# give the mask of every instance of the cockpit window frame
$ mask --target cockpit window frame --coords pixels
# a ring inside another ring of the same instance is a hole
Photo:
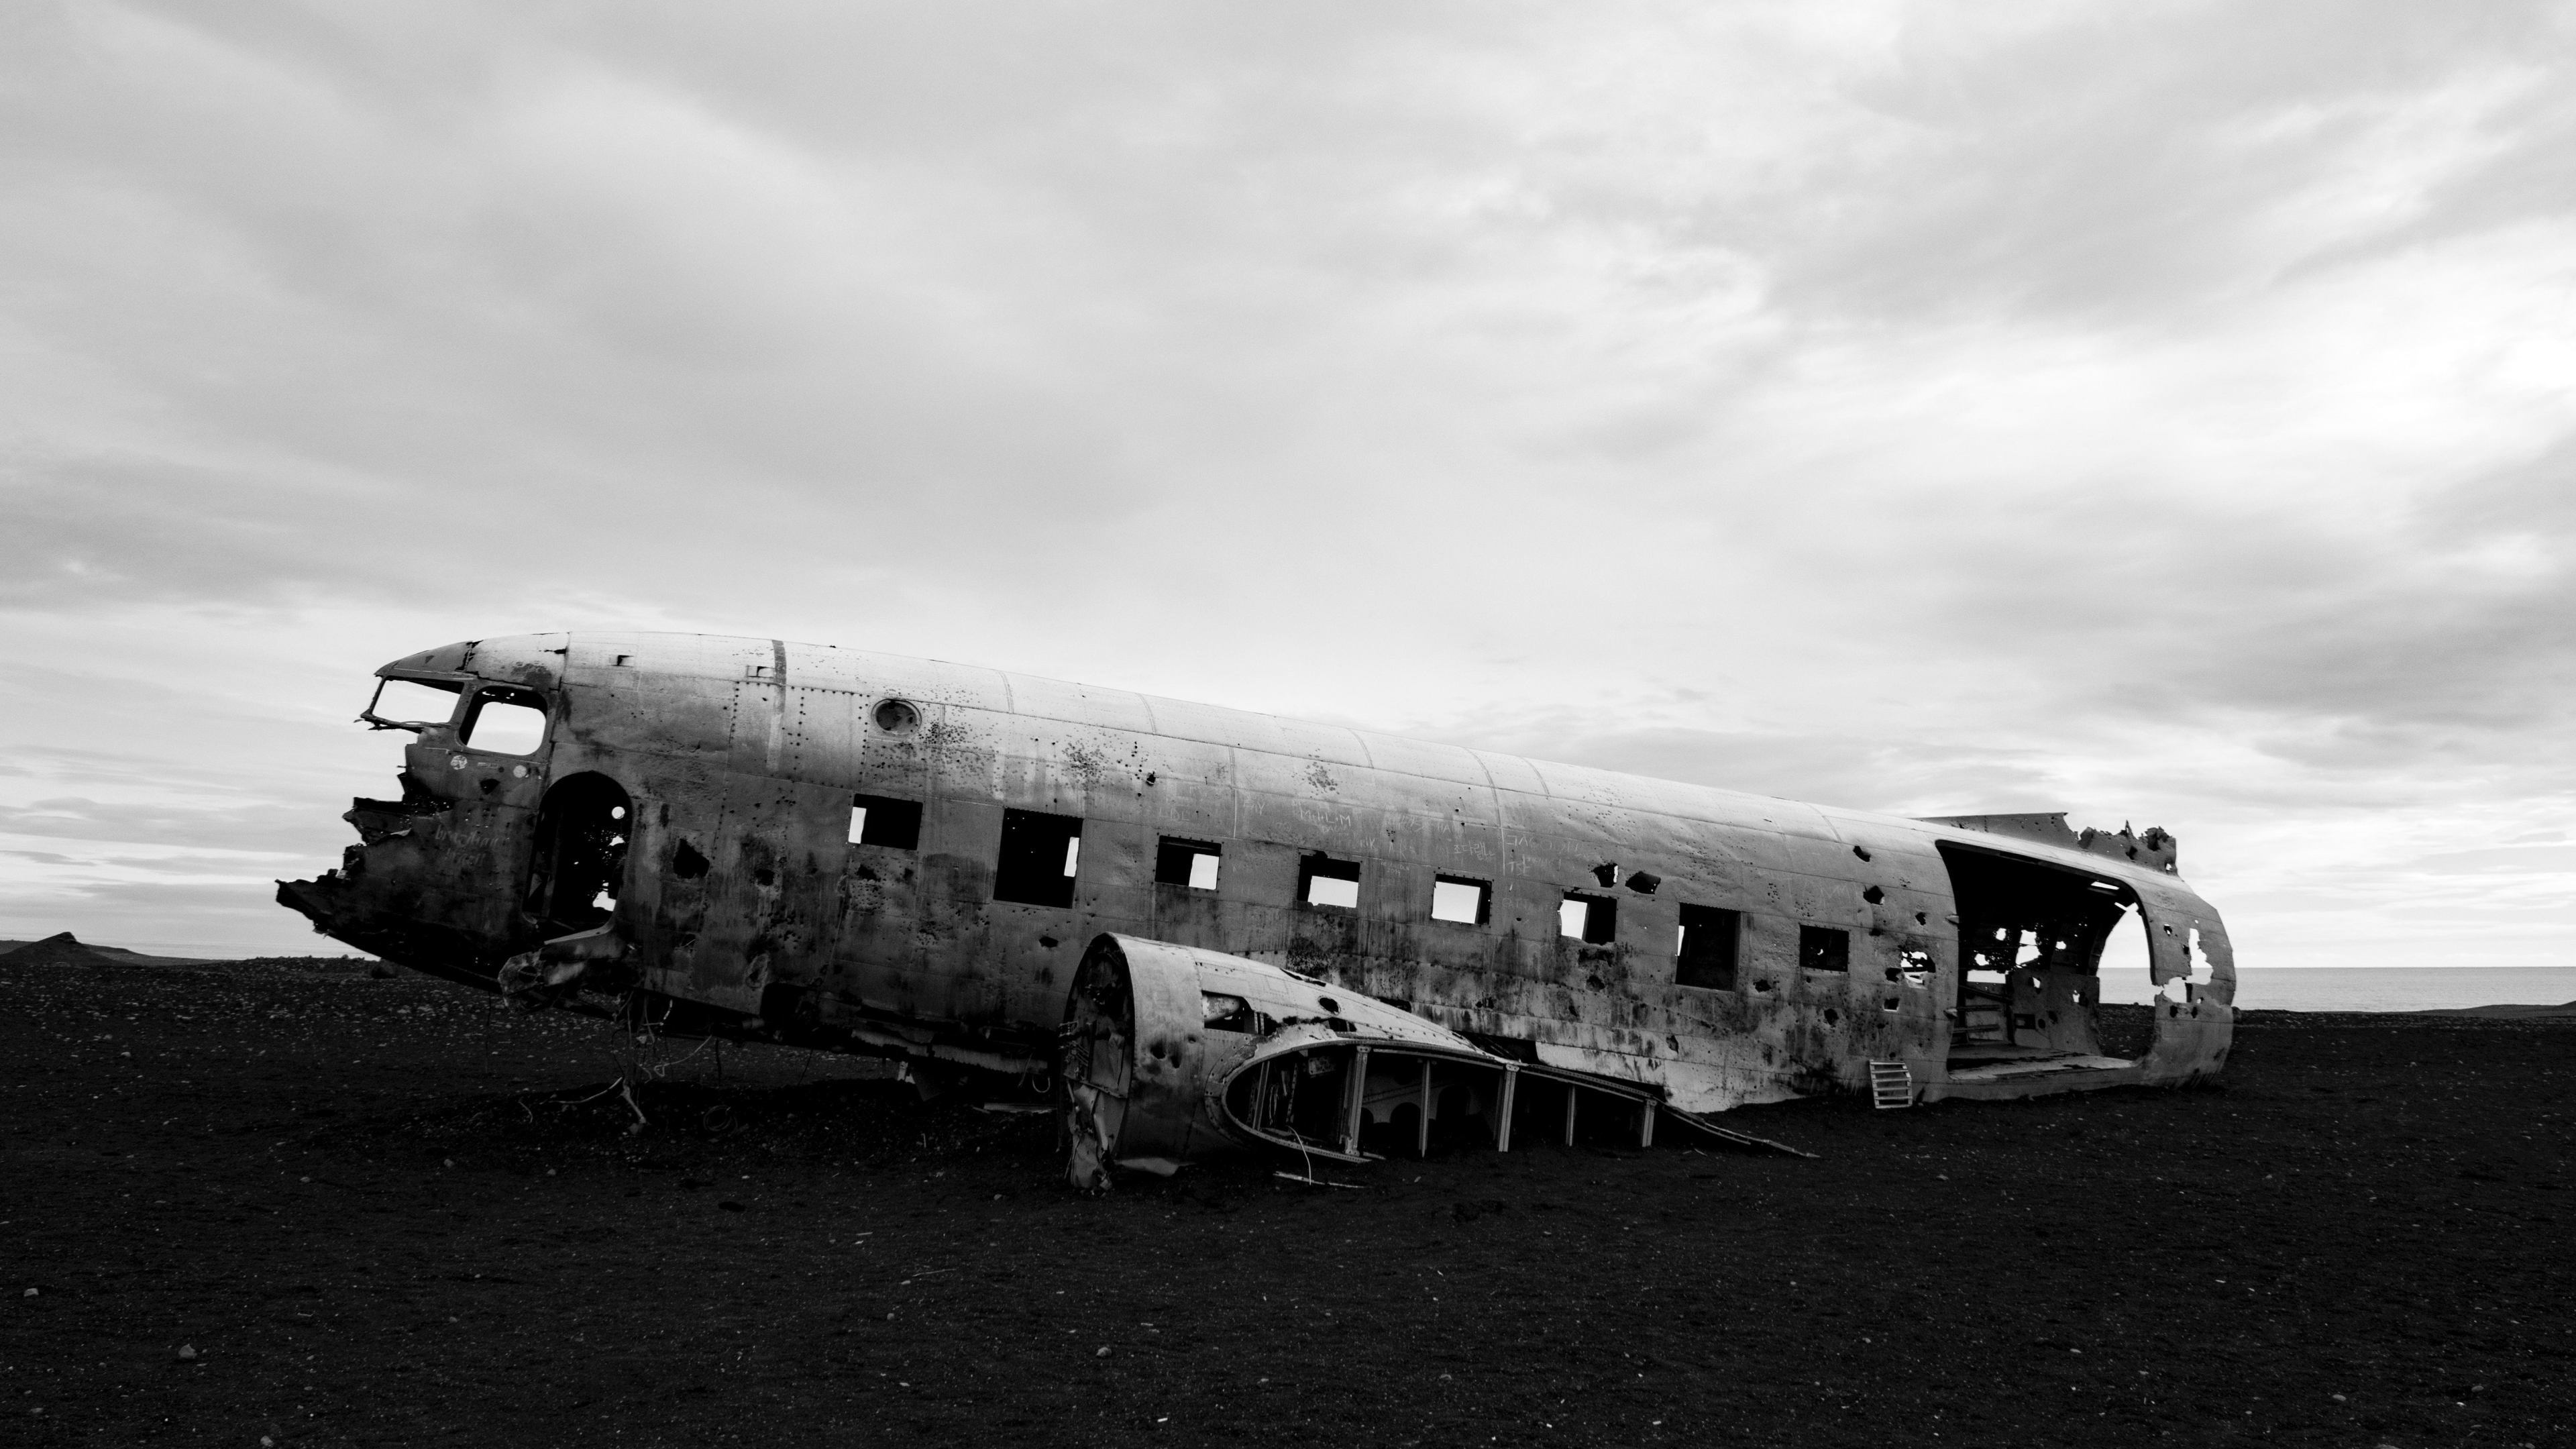
[[[482,679],[468,692],[466,710],[453,721],[459,748],[477,753],[512,759],[528,759],[545,753],[550,741],[554,699],[548,692],[525,685]],[[514,750],[475,742],[475,726],[481,711],[492,702],[533,710],[539,718],[537,738],[526,750]]]
[[[442,671],[388,671],[377,674],[378,686],[357,718],[375,730],[402,730],[420,734],[433,730],[448,730],[456,725],[460,714],[476,686],[484,681],[470,673]],[[386,684],[399,681],[440,689],[453,689],[457,695],[457,702],[443,721],[408,721],[389,719],[375,712]]]

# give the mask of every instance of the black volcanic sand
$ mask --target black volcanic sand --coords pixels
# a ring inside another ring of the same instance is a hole
[[[2095,1445],[2257,1439],[2296,1445],[2567,1445],[2576,1426],[2575,1024],[2255,1013],[2223,1087],[1874,1112],[1855,1099],[1752,1110],[1733,1119],[1821,1158],[1547,1148],[1330,1171],[1357,1191],[1291,1186],[1248,1162],[1133,1183],[1097,1201],[1061,1188],[1048,1121],[917,1101],[873,1065],[738,1048],[684,1062],[644,1098],[652,1129],[594,1087],[610,1073],[605,1027],[558,1013],[527,1017],[449,986],[328,961],[186,968],[0,958],[6,1112],[0,1112],[0,1442],[36,1444],[743,1444],[1006,1443]]]

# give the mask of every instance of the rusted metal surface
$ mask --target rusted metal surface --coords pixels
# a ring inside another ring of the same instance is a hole
[[[1052,1073],[1077,971],[1103,935],[1166,949],[1381,1002],[1491,1061],[1574,1074],[1691,1116],[1807,1094],[1868,1090],[1871,1061],[1902,1062],[1925,1100],[2183,1081],[2219,1071],[2229,1046],[2234,967],[2222,922],[2179,878],[2171,836],[2072,830],[2061,816],[1903,818],[1844,811],[948,664],[773,641],[678,635],[552,634],[466,642],[399,659],[378,674],[442,690],[447,719],[375,722],[413,728],[396,801],[360,800],[348,816],[360,837],[336,872],[280,886],[280,898],[332,936],[401,963],[516,996],[598,1010],[640,1002],[685,1028],[904,1056],[926,1070]],[[2160,1000],[2153,1046],[2135,1059],[2106,1056],[2094,1025],[2103,939],[2132,913],[2144,918]],[[523,753],[491,748],[485,720],[532,703],[544,710],[544,737]],[[1393,1061],[1418,1100],[1425,1050]],[[1589,928],[1567,935],[1569,898],[1583,899]],[[1682,956],[1683,922],[1713,939]],[[1209,1066],[1202,1097],[1234,1078]]]

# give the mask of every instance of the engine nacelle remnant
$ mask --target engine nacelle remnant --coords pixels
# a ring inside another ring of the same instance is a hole
[[[1457,1034],[1372,998],[1256,961],[1193,947],[1104,933],[1087,950],[1068,997],[1062,1068],[1074,1145],[1072,1175],[1078,1186],[1098,1187],[1106,1163],[1166,1173],[1193,1157],[1258,1140],[1357,1161],[1357,1127],[1308,1142],[1296,1133],[1294,1111],[1264,1115],[1265,1097],[1228,1106],[1228,1091],[1250,1066],[1318,1046],[1350,1044],[1428,1062],[1444,1057],[1502,1068],[1506,1064]],[[1278,1131],[1262,1130],[1270,1116],[1279,1118]],[[1336,1076],[1337,1102],[1349,1098]],[[1428,1130],[1427,1103],[1419,1119]]]
[[[1187,1160],[1234,1148],[1267,1146],[1313,1160],[1359,1163],[1393,1154],[1423,1155],[1439,1140],[1509,1151],[1518,1117],[1523,1138],[1534,1130],[1573,1143],[1578,1126],[1595,1118],[1650,1145],[1658,1119],[1675,1121],[1727,1145],[1788,1152],[1782,1145],[1721,1128],[1630,1084],[1504,1058],[1410,1012],[1281,967],[1193,947],[1104,933],[1088,949],[1069,996],[1063,1036],[1070,1182],[1089,1191],[1105,1188],[1112,1164],[1167,1176]]]
[[[1448,1142],[1507,1149],[1515,1136],[1651,1138],[1659,1121],[1745,1144],[1707,1114],[1818,1093],[1877,1091],[1882,1098],[1994,1097],[2193,1080],[2221,1069],[2232,1037],[2233,962],[2222,921],[2178,876],[2178,847],[2163,830],[2074,830],[2060,814],[1993,814],[1914,819],[1816,806],[979,669],[764,639],[586,632],[468,641],[395,660],[361,719],[409,735],[397,800],[357,800],[341,867],[278,892],[325,933],[387,959],[517,999],[703,1033],[901,1057],[922,1076],[975,1072],[1062,1081],[1081,1180],[1248,1147],[1348,1163]],[[2150,1038],[2106,1042],[2097,1019],[2102,957],[2116,931],[2139,940],[2158,996]]]

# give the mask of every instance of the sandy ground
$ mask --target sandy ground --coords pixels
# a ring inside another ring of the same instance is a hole
[[[2257,1015],[2221,1088],[1875,1112],[1852,1100],[1739,1113],[1744,1126],[1820,1154],[1818,1160],[1592,1148],[1479,1153],[1332,1173],[1358,1190],[1292,1187],[1247,1161],[1086,1200],[1062,1189],[1048,1122],[914,1100],[870,1065],[740,1048],[690,1059],[644,1099],[652,1129],[595,1087],[612,1069],[604,1027],[562,1014],[525,1016],[447,985],[317,962],[191,968],[1,957],[0,1443],[109,1445],[1034,1443],[2099,1445],[2247,1441],[2332,1446],[2576,1444],[2576,1023]]]

